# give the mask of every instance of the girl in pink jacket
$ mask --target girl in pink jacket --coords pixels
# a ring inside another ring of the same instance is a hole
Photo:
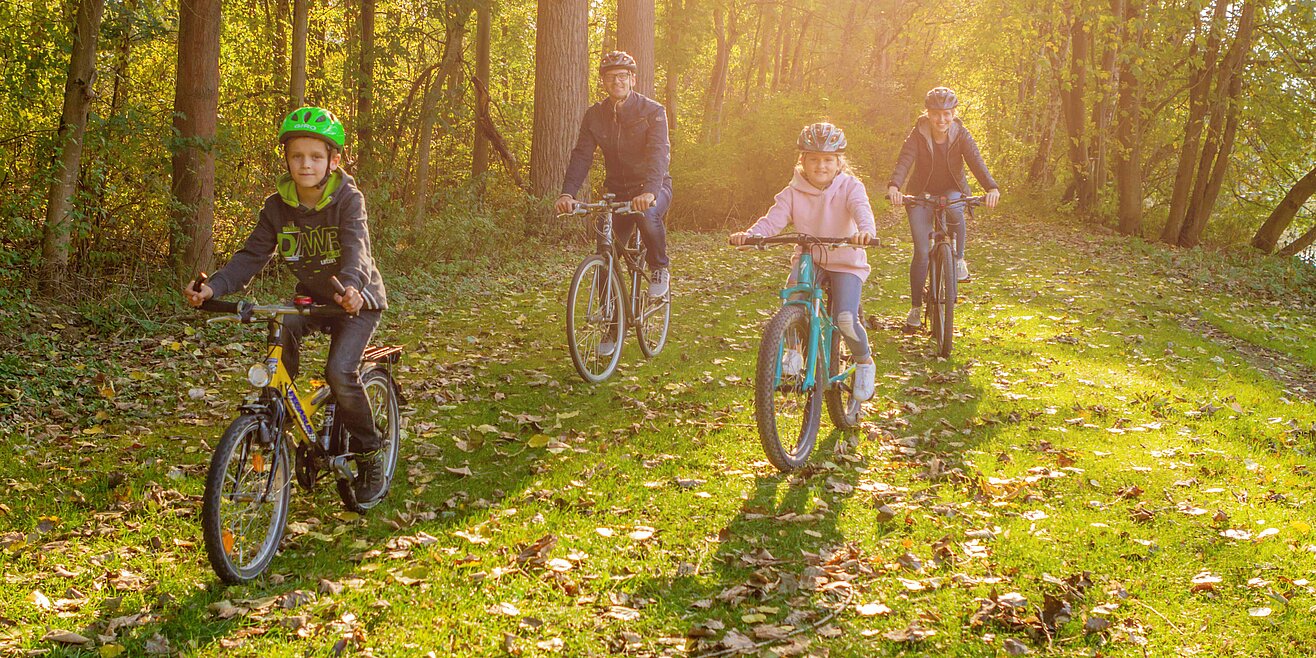
[[[844,154],[846,139],[841,129],[829,123],[816,123],[804,128],[797,141],[800,153],[791,183],[777,194],[770,209],[748,229],[730,236],[731,245],[742,245],[747,237],[769,237],[779,233],[790,223],[797,232],[819,237],[848,238],[859,244],[866,244],[875,239],[874,215],[863,183],[850,173]],[[817,264],[824,279],[830,285],[830,305],[834,323],[840,331],[857,363],[854,396],[858,400],[868,400],[874,393],[875,368],[867,336],[860,318],[861,288],[870,271],[864,248],[841,247],[827,251]],[[797,351],[789,349],[783,359],[783,368],[801,368],[803,360]],[[798,246],[789,281],[793,284],[796,279]]]

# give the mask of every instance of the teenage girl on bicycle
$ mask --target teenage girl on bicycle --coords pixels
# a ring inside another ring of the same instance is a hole
[[[816,123],[804,128],[797,141],[800,153],[790,185],[777,194],[768,212],[745,231],[732,234],[729,239],[732,245],[743,245],[747,237],[770,237],[780,233],[790,222],[798,232],[822,238],[849,238],[861,246],[875,240],[874,216],[863,183],[851,173],[844,154],[846,139],[841,129],[829,123]],[[819,261],[822,278],[830,283],[830,300],[834,323],[843,336],[856,362],[854,399],[869,400],[874,392],[875,368],[867,336],[860,319],[861,288],[870,271],[865,250],[854,247],[841,247],[830,251]],[[804,366],[800,351],[788,349],[783,359],[783,373],[797,372]],[[798,276],[795,270],[799,251],[798,246],[789,280],[792,285]]]
[[[925,113],[918,118],[902,147],[888,186],[888,198],[893,205],[902,206],[902,189],[908,181],[908,194],[915,196],[926,194],[953,199],[968,196],[970,192],[964,170],[966,162],[979,183],[986,191],[987,208],[994,208],[1000,196],[998,185],[990,174],[974,139],[956,115],[958,100],[954,92],[946,87],[935,87],[925,95]],[[923,286],[928,274],[929,238],[933,223],[933,208],[911,205],[906,208],[915,248],[910,268],[911,309],[903,327],[905,333],[916,333],[921,328]],[[948,210],[946,227],[955,233],[957,279],[962,282],[970,278],[965,256],[966,228],[962,206]]]

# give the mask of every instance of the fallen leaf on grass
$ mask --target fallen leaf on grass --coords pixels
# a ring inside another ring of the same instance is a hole
[[[89,644],[93,641],[72,631],[62,630],[52,630],[42,637],[42,642],[54,642],[62,644],[77,645],[84,645]]]
[[[865,604],[856,604],[856,611],[860,616],[867,617],[890,614],[892,610],[884,604],[876,602]]]

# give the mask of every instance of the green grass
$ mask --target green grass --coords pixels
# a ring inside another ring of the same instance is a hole
[[[1303,656],[1316,642],[1316,534],[1311,533],[1316,409],[1299,391],[1288,391],[1226,346],[1188,329],[1190,317],[1316,370],[1309,291],[1267,280],[1264,268],[1211,266],[1211,254],[1175,253],[997,213],[974,226],[955,355],[934,360],[926,337],[876,330],[869,333],[881,371],[866,425],[857,435],[827,434],[806,471],[784,477],[765,462],[753,423],[752,376],[759,331],[775,307],[787,255],[726,249],[722,236],[675,234],[672,249],[676,298],[671,343],[652,363],[629,341],[618,374],[601,386],[581,383],[569,363],[562,337],[566,281],[584,249],[546,248],[496,272],[398,279],[381,339],[409,347],[400,375],[410,401],[400,481],[385,503],[360,520],[343,514],[330,485],[294,498],[291,532],[266,579],[240,588],[218,585],[201,549],[197,515],[208,453],[245,389],[238,383],[261,337],[251,330],[165,323],[162,332],[135,338],[67,337],[76,327],[30,336],[0,362],[0,401],[9,460],[1,460],[0,653],[48,650],[55,655],[143,655],[153,650],[200,656],[336,655],[337,651],[374,655],[657,655],[714,650],[732,632],[754,639],[803,627],[802,641],[775,643],[758,654],[1000,656],[1016,640],[1041,656]],[[882,231],[900,245],[872,250],[865,310],[894,326],[907,308],[908,237],[901,221]],[[1068,597],[1071,613],[1048,642],[1038,621],[1047,594]],[[94,640],[82,650],[41,639],[61,628]],[[936,633],[911,644],[886,638],[913,625]],[[1024,607],[977,614],[984,600],[1012,601],[1023,597]],[[1084,623],[1102,605],[1106,629],[1085,634]],[[884,603],[890,613],[863,616],[858,605]],[[220,602],[247,609],[225,620]],[[528,446],[541,433],[552,439],[548,449]],[[1193,588],[1203,571],[1220,581]]]

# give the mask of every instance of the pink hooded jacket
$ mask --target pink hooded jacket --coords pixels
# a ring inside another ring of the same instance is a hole
[[[797,168],[789,185],[775,196],[774,203],[764,216],[757,220],[746,232],[755,236],[768,237],[779,234],[790,222],[798,232],[819,237],[842,238],[851,236],[858,232],[875,233],[874,215],[863,183],[849,173],[840,173],[825,190],[819,190],[806,180]],[[840,247],[824,251],[817,261],[818,265],[828,271],[851,273],[866,281],[870,271],[865,250],[857,247]],[[798,246],[792,265],[798,261]]]

